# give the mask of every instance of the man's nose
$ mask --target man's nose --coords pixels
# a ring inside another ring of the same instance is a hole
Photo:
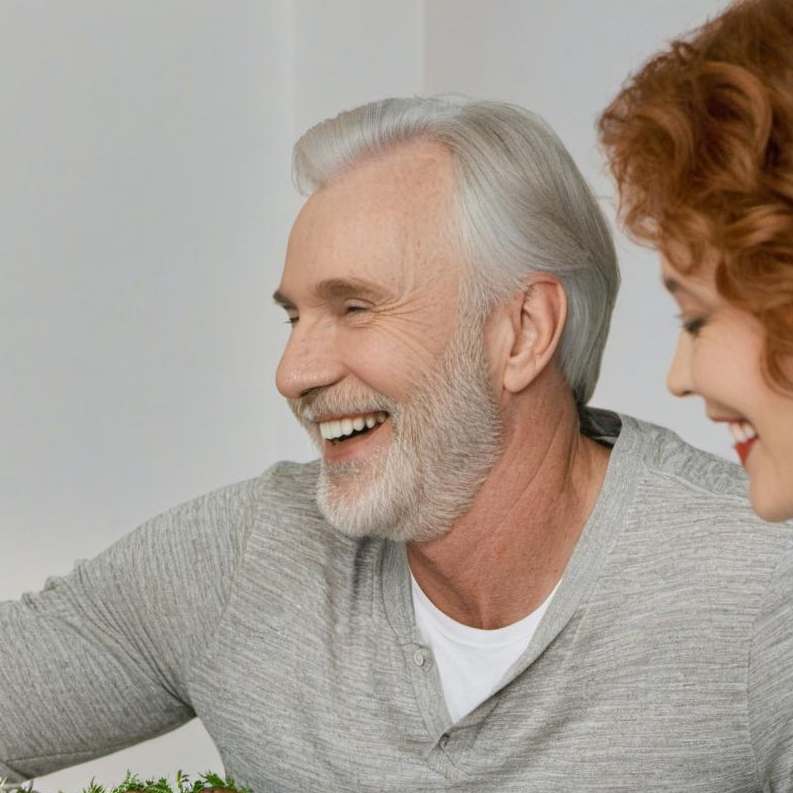
[[[276,374],[276,384],[280,394],[289,399],[297,399],[314,389],[332,385],[343,378],[343,367],[333,339],[333,330],[318,323],[310,324],[301,319],[291,332],[289,340],[279,363]]]
[[[678,397],[688,396],[693,393],[693,387],[691,379],[691,348],[692,340],[687,333],[681,332],[678,339],[674,355],[667,373],[667,388],[674,395]]]

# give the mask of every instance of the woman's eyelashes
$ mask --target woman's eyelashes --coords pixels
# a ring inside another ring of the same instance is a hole
[[[694,337],[698,335],[706,323],[706,318],[701,316],[689,318],[679,317],[682,329],[688,334]]]

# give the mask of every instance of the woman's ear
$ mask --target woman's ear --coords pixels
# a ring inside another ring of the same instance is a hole
[[[517,393],[525,389],[547,366],[556,352],[565,324],[567,313],[567,298],[563,287],[559,281],[548,275],[538,273],[512,303],[510,316],[513,331],[511,348],[503,371],[503,386],[508,392]]]

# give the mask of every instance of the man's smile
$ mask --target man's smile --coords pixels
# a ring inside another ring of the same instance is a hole
[[[334,419],[325,419],[317,422],[323,439],[330,441],[334,443],[344,441],[349,437],[368,432],[380,424],[384,423],[388,416],[383,410],[370,413],[345,416]]]
[[[326,462],[339,462],[363,455],[371,451],[372,444],[379,444],[382,439],[384,425],[390,424],[389,419],[389,414],[383,411],[378,411],[371,413],[359,414],[324,420],[316,423],[324,440],[323,447],[323,456]]]

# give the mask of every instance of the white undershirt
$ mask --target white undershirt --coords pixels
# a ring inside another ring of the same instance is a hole
[[[506,673],[527,647],[558,586],[536,610],[523,619],[500,629],[488,630],[470,627],[453,620],[437,608],[421,589],[411,573],[411,581],[416,625],[423,642],[431,648],[438,670],[447,707],[452,720],[456,723],[499,689]]]

